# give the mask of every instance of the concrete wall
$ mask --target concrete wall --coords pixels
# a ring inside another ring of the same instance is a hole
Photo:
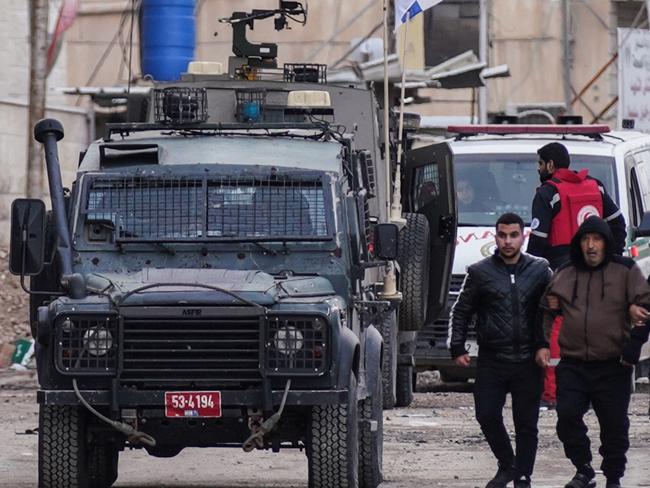
[[[30,62],[29,31],[30,27],[29,20],[28,1],[22,0],[2,0],[2,13],[0,17],[0,65],[3,71],[0,77],[0,98],[11,97],[25,98],[29,91],[29,70]],[[57,61],[48,79],[48,102],[56,102],[63,99],[54,89],[67,83],[67,50],[64,42]],[[51,31],[56,22],[57,14],[61,0],[49,0],[49,22]]]
[[[0,162],[0,244],[8,244],[9,234],[10,205],[14,198],[24,197],[25,193],[26,163],[27,153],[27,130],[28,110],[26,102],[17,102],[12,100],[0,99]],[[65,130],[65,137],[59,144],[59,155],[64,186],[71,186],[77,166],[80,150],[85,149],[89,136],[88,116],[85,109],[66,107],[52,107],[47,110],[46,116],[56,118],[63,123]],[[47,181],[47,174],[43,165],[44,177],[43,197],[49,207]]]
[[[0,79],[0,244],[8,243],[10,210],[11,201],[15,198],[24,196],[27,159],[27,136],[31,137],[31,130],[28,126],[27,98],[29,91],[29,68],[30,64],[29,39],[29,19],[28,2],[24,0],[2,0],[3,11],[0,17],[0,65],[4,71]],[[67,60],[67,47],[64,42],[58,60],[47,81],[47,103],[50,108],[46,115],[58,118],[63,122],[67,134],[60,147],[64,184],[70,184],[77,164],[79,150],[88,142],[88,131],[86,109],[64,106],[56,107],[65,99],[56,88],[66,85],[68,77]],[[55,23],[61,0],[50,0],[49,22],[51,31]],[[44,177],[44,193],[47,193],[47,178]]]

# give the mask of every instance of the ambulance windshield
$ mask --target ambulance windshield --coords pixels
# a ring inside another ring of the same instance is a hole
[[[456,154],[454,160],[459,226],[494,226],[498,217],[505,212],[513,212],[519,214],[527,225],[530,225],[532,201],[537,187],[540,183],[537,171],[537,154]],[[579,170],[585,168],[589,169],[589,175],[601,181],[614,201],[618,203],[618,196],[615,183],[614,159],[610,157],[572,154],[571,170]]]

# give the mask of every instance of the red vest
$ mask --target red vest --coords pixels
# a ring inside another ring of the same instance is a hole
[[[587,217],[594,216],[602,217],[603,213],[602,195],[595,180],[587,178],[588,170],[584,169],[577,173],[564,168],[560,168],[554,172],[551,179],[546,182],[556,187],[560,200],[560,211],[556,214],[551,223],[551,227],[548,241],[550,246],[568,245],[580,226]]]

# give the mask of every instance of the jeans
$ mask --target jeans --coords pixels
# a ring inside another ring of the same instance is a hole
[[[477,376],[474,391],[476,417],[488,443],[500,466],[514,466],[516,476],[531,476],[534,466],[538,441],[538,431],[537,427],[539,408],[543,385],[543,372],[532,360],[520,363],[508,363],[479,357],[477,368]],[[503,409],[508,392],[511,394],[515,435],[516,455],[513,450],[510,439],[503,422]]]

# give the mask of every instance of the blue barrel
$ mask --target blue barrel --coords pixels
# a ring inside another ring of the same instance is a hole
[[[151,75],[155,80],[164,81],[172,81],[179,80],[182,72],[186,72],[188,63],[194,59],[195,37],[195,0],[143,0],[140,22],[141,62],[141,69],[142,75]]]

